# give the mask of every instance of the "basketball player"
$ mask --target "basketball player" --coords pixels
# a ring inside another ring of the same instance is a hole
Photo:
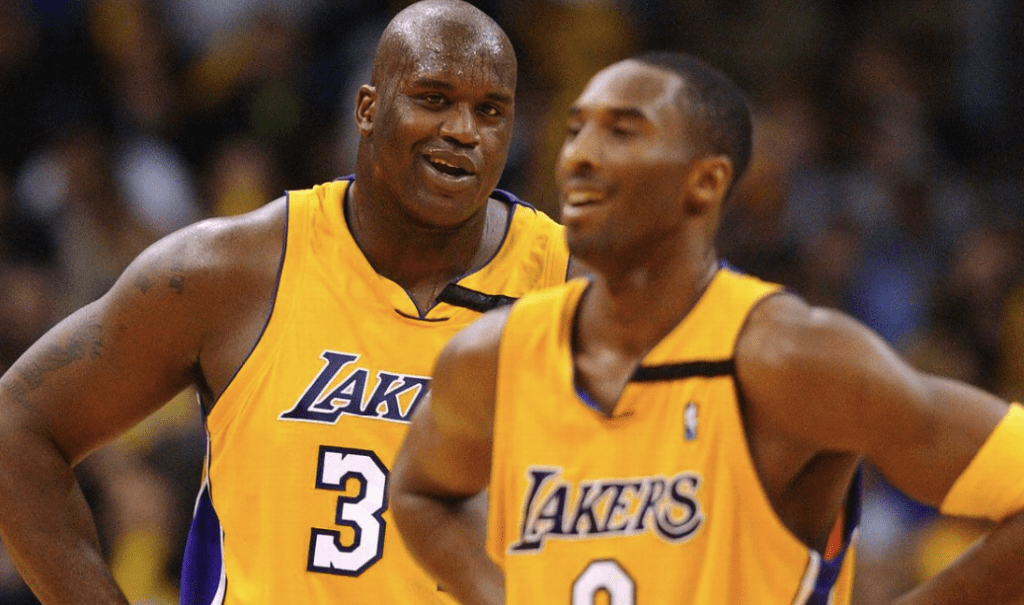
[[[77,462],[148,415],[185,387],[195,386],[201,399],[208,439],[205,479],[197,501],[183,568],[182,604],[434,604],[447,599],[408,555],[392,526],[387,498],[390,470],[409,419],[428,391],[430,366],[445,341],[482,312],[535,288],[565,282],[569,257],[561,227],[510,194],[495,190],[511,140],[517,65],[513,50],[502,29],[482,12],[459,0],[424,0],[399,13],[385,30],[374,59],[371,81],[357,92],[355,116],[361,138],[355,176],[289,194],[248,215],[205,221],[162,239],[136,259],[106,295],[69,317],[36,343],[0,380],[0,534],[26,580],[44,604],[126,604],[101,555],[93,522],[71,469]]]
[[[845,604],[850,602],[855,537],[859,514],[859,468],[866,457],[905,492],[950,514],[1010,520],[975,551],[906,599],[905,603],[1022,603],[1024,583],[1024,410],[962,383],[916,372],[864,326],[836,311],[810,307],[778,286],[742,274],[719,261],[713,246],[723,204],[751,154],[751,115],[743,95],[729,79],[688,55],[652,54],[613,64],[593,77],[572,107],[557,172],[570,252],[594,272],[594,277],[526,296],[510,308],[488,314],[450,341],[437,361],[430,400],[419,408],[395,465],[392,505],[395,518],[413,554],[464,604],[660,605],[665,604]],[[465,505],[489,483],[490,519],[486,545],[476,534]]]

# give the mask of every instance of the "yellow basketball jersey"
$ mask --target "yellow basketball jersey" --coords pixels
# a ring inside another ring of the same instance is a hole
[[[593,605],[730,605],[849,604],[853,558],[849,545],[858,518],[859,492],[850,496],[840,554],[828,560],[802,543],[778,519],[761,485],[748,448],[737,397],[732,351],[742,326],[754,304],[780,288],[722,266],[689,315],[648,354],[624,390],[611,417],[601,413],[574,385],[570,338],[575,310],[587,283],[582,280],[522,298],[513,307],[501,338],[496,398],[488,550],[505,572],[508,605]]]
[[[386,497],[390,469],[415,407],[424,399],[433,362],[445,342],[491,302],[517,298],[527,291],[565,282],[568,254],[560,225],[501,190],[492,195],[511,205],[510,225],[496,256],[480,270],[459,280],[449,297],[422,317],[402,287],[375,273],[353,239],[342,214],[347,179],[288,194],[287,237],[272,314],[258,342],[205,421],[208,438],[206,477],[197,503],[183,571],[182,604],[430,604],[451,602],[412,560],[391,521]]]

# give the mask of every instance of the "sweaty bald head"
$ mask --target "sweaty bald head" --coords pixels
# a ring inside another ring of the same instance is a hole
[[[517,67],[515,54],[511,42],[498,24],[477,8],[460,0],[422,0],[401,11],[388,25],[382,35],[372,64],[371,85],[384,87],[393,77],[426,67],[456,69],[461,65],[487,65],[514,88]]]

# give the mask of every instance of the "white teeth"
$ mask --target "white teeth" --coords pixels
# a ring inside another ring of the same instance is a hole
[[[596,192],[580,191],[567,192],[566,198],[569,203],[576,204],[580,204],[590,202],[599,199],[599,195]]]
[[[439,159],[433,158],[430,160],[435,163],[450,167],[457,168],[457,166]]]

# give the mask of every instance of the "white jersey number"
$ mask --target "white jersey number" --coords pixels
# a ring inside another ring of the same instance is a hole
[[[373,451],[327,446],[320,446],[316,485],[318,489],[346,491],[349,481],[355,479],[361,488],[355,496],[338,496],[335,517],[335,525],[349,528],[355,533],[350,545],[343,544],[339,530],[311,528],[308,567],[309,571],[350,576],[358,576],[382,557],[385,527],[382,515],[387,508],[385,497],[389,472]]]
[[[594,605],[598,592],[605,591],[608,596],[607,602],[611,605],[635,605],[635,583],[625,570],[616,562],[611,560],[598,560],[590,563],[573,584],[572,597],[572,605]]]

